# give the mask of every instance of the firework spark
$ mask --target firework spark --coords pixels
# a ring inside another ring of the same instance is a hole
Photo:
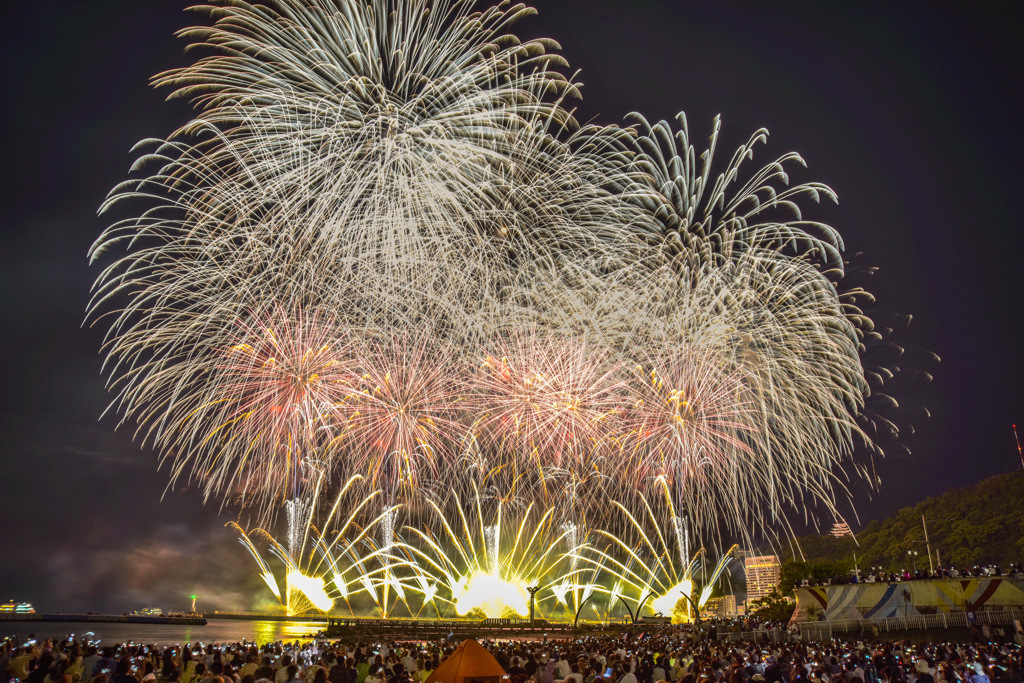
[[[349,398],[350,409],[342,436],[349,457],[362,460],[369,485],[391,491],[401,487],[415,488],[423,474],[437,477],[465,436],[465,428],[457,421],[456,408],[459,399],[450,365],[451,355],[445,347],[428,338],[422,337],[417,339],[397,338],[367,344],[359,353],[359,365],[362,373],[355,390]]]
[[[201,478],[207,498],[218,493],[237,493],[260,502],[296,494],[302,482],[305,463],[317,458],[330,439],[324,429],[336,423],[354,378],[345,341],[329,321],[316,314],[271,307],[249,310],[232,324],[208,328],[209,340],[202,348],[192,349],[193,359],[159,362],[161,369],[149,382],[136,384],[129,378],[126,398],[146,408],[138,417],[140,423],[151,422],[150,432],[156,444],[174,456],[170,480]]]
[[[513,518],[512,525],[504,518],[502,501],[487,501],[478,491],[465,507],[458,496],[453,496],[451,502],[456,515],[451,518],[445,515],[442,504],[432,503],[433,519],[428,521],[425,529],[408,526],[409,548],[419,569],[432,583],[446,588],[456,612],[461,616],[480,609],[488,618],[512,615],[528,616],[529,587],[538,587],[541,592],[537,602],[542,603],[557,599],[559,587],[574,576],[565,566],[567,553],[575,548],[564,548],[566,532],[558,533],[550,511],[537,514],[531,504]],[[484,514],[487,506],[493,507],[493,515]]]
[[[351,500],[351,492],[358,488],[359,476],[349,479],[322,520],[322,524],[317,524],[319,503],[324,481],[321,475],[314,488],[311,498],[297,498],[286,502],[284,543],[280,542],[266,530],[259,528],[246,532],[236,523],[229,523],[256,563],[261,577],[290,616],[314,610],[325,613],[331,612],[338,600],[344,600],[352,611],[350,598],[365,591],[387,615],[387,596],[379,594],[380,576],[388,577],[394,573],[393,559],[388,553],[389,547],[378,545],[372,534],[377,527],[384,530],[394,523],[395,507],[386,508],[362,526],[358,520],[366,516],[377,494],[356,500]],[[271,564],[260,551],[256,541],[267,546],[271,555],[283,566],[284,592]],[[347,516],[342,517],[342,509],[347,510]]]
[[[605,540],[604,548],[591,543],[580,548],[578,558],[593,568],[598,578],[594,589],[608,595],[608,612],[612,609],[616,600],[624,601],[627,593],[636,601],[635,616],[647,606],[658,614],[672,615],[674,621],[689,621],[693,619],[693,610],[698,610],[706,604],[723,572],[731,560],[735,545],[722,555],[710,572],[704,572],[706,549],[702,548],[690,558],[687,522],[675,513],[667,487],[661,491],[668,507],[670,525],[666,529],[658,522],[662,517],[644,497],[639,498],[640,513],[636,515],[618,501],[614,501],[614,506],[626,522],[624,530],[618,534],[603,530],[595,530],[595,540]],[[699,594],[693,595],[699,579],[703,585]]]

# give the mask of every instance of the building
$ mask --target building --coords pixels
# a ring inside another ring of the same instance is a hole
[[[735,594],[728,594],[723,596],[708,599],[701,611],[701,618],[710,618],[723,617],[730,618],[738,615],[737,602]]]
[[[744,559],[744,566],[747,588],[747,604],[764,597],[779,585],[781,576],[781,566],[777,555],[770,555],[752,556],[748,555]]]

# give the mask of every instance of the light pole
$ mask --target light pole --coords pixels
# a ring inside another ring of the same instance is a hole
[[[633,612],[628,603],[622,595],[617,595],[618,598],[623,604],[627,610],[630,619],[630,623],[635,623],[636,619]]]
[[[694,622],[698,628],[701,624],[701,618],[699,608],[695,601],[688,594],[684,593],[682,594],[687,600],[692,608],[694,617]]]
[[[929,573],[933,575],[934,573],[934,567],[932,561],[932,553],[931,549],[927,530],[926,521],[924,514],[921,515],[923,529],[927,552],[928,552],[929,568]]]
[[[526,589],[530,596],[530,604],[529,609],[530,623],[531,629],[534,625],[535,617],[535,594],[542,588],[539,586],[528,586]]]
[[[923,513],[921,516],[924,535],[926,546],[928,552],[929,568],[931,574],[935,574],[934,566],[932,562],[932,554],[925,517]],[[952,521],[953,518],[943,518],[941,519],[932,521]],[[938,557],[938,550],[935,555]]]
[[[638,603],[634,619],[634,623],[639,619],[641,615],[641,611],[644,605],[649,599],[655,595],[654,589],[651,589],[646,596],[641,599]]]
[[[591,593],[580,603],[579,607],[576,612],[573,625],[574,632],[577,629],[578,621],[581,612],[586,603],[597,594]]]
[[[908,550],[907,553],[909,557],[911,557],[913,564],[915,573],[917,572],[916,559],[918,555],[917,551]]]

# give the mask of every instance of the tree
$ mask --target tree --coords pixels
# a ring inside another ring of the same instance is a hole
[[[852,568],[852,554],[855,550],[862,568],[881,566],[885,571],[909,570],[907,550],[918,550],[918,569],[928,567],[922,515],[926,518],[931,549],[940,553],[942,564],[960,567],[991,563],[1006,566],[1024,559],[1024,507],[1017,504],[1024,496],[1024,470],[985,479],[973,487],[950,490],[939,496],[927,499],[915,506],[904,508],[888,519],[872,521],[857,536],[857,546],[849,538],[835,539],[827,535],[806,536],[797,540],[807,562],[796,561],[783,563],[783,585],[786,589],[802,578],[823,578],[848,574]]]
[[[768,595],[762,598],[752,601],[748,610],[749,615],[762,620],[768,620],[786,623],[792,617],[796,604],[793,600],[784,596],[776,586]]]

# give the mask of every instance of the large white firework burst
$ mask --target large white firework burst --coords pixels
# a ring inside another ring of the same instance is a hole
[[[357,475],[392,494],[413,492],[428,482],[466,492],[465,463],[472,462],[484,485],[544,498],[545,509],[565,510],[563,493],[571,490],[582,520],[610,489],[666,487],[698,531],[737,532],[784,523],[785,508],[833,507],[868,389],[858,355],[864,316],[834,286],[843,268],[838,231],[803,216],[799,202],[835,196],[819,182],[789,186],[788,167],[803,161],[791,153],[757,169],[750,160],[768,133],[759,130],[716,172],[717,119],[708,150],[697,155],[684,119],[625,127],[578,126],[564,101],[580,95],[553,40],[517,40],[508,27],[533,10],[506,2],[477,12],[469,0],[269,0],[253,3],[226,0],[196,8],[213,23],[181,32],[206,55],[188,66],[159,75],[154,82],[197,104],[197,117],[165,140],[147,141],[134,178],[115,188],[103,208],[142,207],[107,228],[91,250],[93,260],[114,249],[127,249],[99,274],[89,315],[110,317],[106,354],[116,406],[173,463],[171,475],[200,477],[209,495],[240,491],[262,506],[296,482],[299,462],[315,456],[332,476]],[[288,319],[270,326],[259,321],[268,301]]]

